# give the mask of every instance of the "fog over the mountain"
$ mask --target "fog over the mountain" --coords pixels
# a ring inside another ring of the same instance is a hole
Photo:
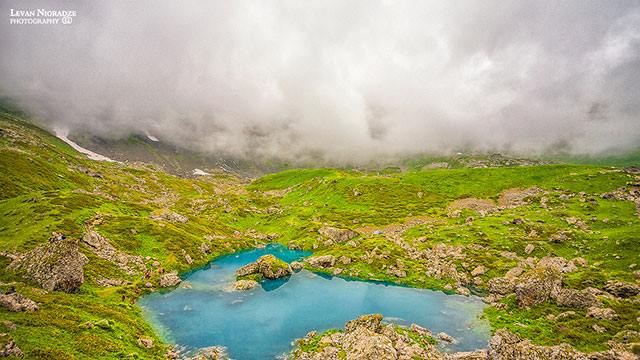
[[[0,6],[4,19],[0,27],[0,95],[14,99],[48,125],[114,137],[146,132],[166,141],[200,150],[224,151],[234,155],[272,155],[294,159],[314,153],[332,161],[374,158],[381,155],[423,152],[445,152],[463,149],[527,153],[554,151],[589,153],[629,149],[640,145],[640,1],[327,1],[100,1],[72,2],[4,0]],[[10,25],[8,19],[11,10],[39,9],[76,10],[72,25]]]

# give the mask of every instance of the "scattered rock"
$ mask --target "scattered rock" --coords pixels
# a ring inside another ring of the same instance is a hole
[[[513,278],[505,277],[496,277],[498,278],[493,278],[488,281],[488,288],[491,293],[502,295],[507,295],[515,291],[515,283]]]
[[[554,269],[561,273],[569,273],[578,270],[574,262],[568,261],[562,257],[556,257],[548,256],[541,259],[535,267],[542,268],[548,267]]]
[[[126,280],[120,279],[98,279],[96,282],[99,286],[108,287],[122,286],[130,284],[130,282]]]
[[[470,290],[468,288],[462,287],[458,287],[457,289],[456,287],[456,292],[461,295],[468,296],[470,296]]]
[[[560,321],[562,321],[566,319],[572,318],[576,316],[576,313],[573,311],[568,311],[558,314],[555,318],[555,320]]]
[[[37,311],[39,308],[37,304],[32,300],[19,294],[14,292],[7,294],[0,294],[0,307],[1,307],[9,311],[16,312],[26,311],[29,312]]]
[[[336,243],[340,243],[348,241],[356,237],[358,234],[354,231],[347,229],[340,229],[327,226],[319,228],[318,233],[324,237]]]
[[[199,245],[199,249],[202,253],[206,254],[209,254],[211,252],[211,248],[209,244],[207,243],[201,243],[200,247]]]
[[[139,338],[138,341],[138,345],[144,348],[153,348],[154,344],[153,340],[149,338]]]
[[[293,271],[297,272],[303,269],[304,266],[303,263],[296,261],[294,261],[290,263],[290,265]]]
[[[535,248],[536,247],[532,244],[528,244],[525,248],[524,252],[526,253],[524,254],[528,254],[527,255],[532,253]]]
[[[603,287],[607,292],[617,297],[623,298],[627,298],[635,296],[640,294],[640,286],[635,284],[622,282],[616,282],[610,281]]]
[[[178,275],[177,272],[171,272],[161,276],[159,282],[160,287],[172,287],[177,285],[181,283],[181,280]]]
[[[485,274],[487,270],[485,266],[479,265],[481,266],[478,266],[471,271],[471,275],[475,277],[476,276]]]
[[[327,268],[332,267],[334,266],[336,262],[336,258],[332,255],[322,255],[320,256],[316,256],[305,259],[306,264],[307,263],[313,267],[322,268]]]
[[[17,329],[17,327],[15,323],[11,321],[7,320],[3,320],[2,323],[3,326],[8,330],[12,331]]]
[[[598,300],[594,294],[588,289],[584,289],[579,291],[574,289],[559,289],[556,294],[554,294],[556,303],[560,306],[564,306],[576,308],[586,308],[594,305],[598,303]]]
[[[186,216],[173,212],[166,208],[153,212],[150,216],[151,219],[157,221],[167,221],[173,223],[187,223],[188,219]]]
[[[635,175],[640,174],[640,167],[636,166],[628,166],[623,169],[624,172],[629,174],[633,174]]]
[[[209,347],[200,349],[195,355],[185,359],[188,360],[224,360],[228,359],[227,353],[225,348],[220,346]]]
[[[74,292],[81,286],[84,281],[84,273],[83,268],[88,262],[87,257],[79,251],[78,242],[70,239],[66,239],[44,244],[26,253],[22,254],[11,263],[7,269],[13,271],[30,280],[36,283],[46,290],[51,291],[57,290],[68,292]]]
[[[448,208],[448,212],[450,216],[455,216],[456,212],[462,210],[466,209],[471,210],[478,212],[482,217],[497,210],[497,208],[493,201],[485,199],[471,198],[466,198],[453,201]]]
[[[541,303],[547,300],[561,288],[562,276],[558,270],[552,267],[537,267],[522,275],[515,287],[516,296],[520,307],[527,307]]]
[[[593,306],[588,309],[587,314],[588,317],[592,317],[603,320],[609,320],[616,319],[618,316],[614,309],[608,308],[602,308]]]
[[[437,334],[436,337],[443,341],[448,343],[453,344],[457,343],[457,340],[451,336],[443,332],[441,332]]]
[[[24,355],[21,349],[17,346],[15,342],[9,334],[4,333],[0,333],[0,357],[7,357],[12,356],[19,357],[23,357]]]
[[[556,346],[542,346],[534,345],[528,340],[522,340],[519,336],[509,332],[506,330],[502,329],[496,331],[495,335],[491,338],[490,343],[489,358],[493,360],[527,360],[531,359],[546,360],[561,360],[565,359],[588,360],[587,356],[577,351],[567,344],[563,344]]]
[[[591,327],[598,333],[602,333],[606,332],[606,328],[597,324],[595,324]]]
[[[534,187],[526,189],[513,188],[502,191],[498,200],[498,205],[502,208],[512,208],[524,205],[527,203],[527,198],[536,195],[541,192],[541,189]]]

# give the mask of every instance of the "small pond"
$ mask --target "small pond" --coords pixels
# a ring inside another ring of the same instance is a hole
[[[191,284],[191,288],[178,288],[169,292],[158,292],[145,296],[138,302],[148,319],[166,341],[177,344],[191,350],[216,345],[226,346],[230,357],[238,360],[273,359],[292,350],[292,340],[303,337],[311,330],[322,331],[333,328],[343,328],[345,322],[364,314],[381,313],[387,321],[405,325],[415,323],[430,329],[434,334],[443,331],[459,340],[459,344],[448,346],[447,351],[466,351],[486,347],[490,332],[487,322],[479,318],[485,306],[480,298],[445,294],[441,292],[362,281],[355,281],[315,274],[304,270],[285,280],[264,281],[261,286],[248,291],[229,292],[224,289],[235,280],[234,270],[267,254],[272,254],[285,261],[290,262],[311,255],[307,252],[289,250],[279,245],[268,245],[267,247],[220,257],[203,268],[184,275],[183,280]]]

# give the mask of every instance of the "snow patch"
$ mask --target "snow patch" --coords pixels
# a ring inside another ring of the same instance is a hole
[[[210,175],[210,174],[200,169],[197,169],[197,168],[193,170],[193,175],[196,176],[205,176]]]
[[[146,137],[150,140],[154,142],[159,142],[159,139],[156,137],[148,133],[145,133]]]
[[[82,147],[74,142],[68,138],[68,130],[64,130],[59,128],[55,128],[54,131],[56,136],[63,141],[68,144],[74,149],[79,152],[86,155],[89,159],[98,161],[102,161],[115,162],[115,161],[105,156],[96,153],[92,151]]]

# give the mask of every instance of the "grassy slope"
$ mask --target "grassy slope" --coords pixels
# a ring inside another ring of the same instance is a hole
[[[582,256],[591,264],[565,279],[570,287],[601,286],[608,279],[633,281],[629,265],[638,261],[640,224],[633,203],[601,199],[598,194],[618,188],[633,180],[629,175],[593,166],[559,165],[510,168],[469,169],[368,173],[351,170],[322,169],[292,170],[266,176],[248,185],[233,177],[221,175],[198,179],[181,179],[149,168],[88,161],[54,137],[5,113],[0,120],[0,251],[25,251],[47,241],[51,231],[59,231],[76,238],[82,237],[84,222],[98,213],[106,215],[98,231],[124,252],[157,258],[167,270],[185,271],[219,255],[263,241],[251,234],[280,234],[278,241],[284,244],[294,243],[322,254],[346,255],[355,258],[375,250],[388,252],[387,259],[341,265],[348,276],[400,282],[410,285],[443,289],[452,280],[426,277],[423,263],[410,260],[403,249],[379,236],[359,236],[357,249],[342,245],[323,246],[316,231],[325,224],[343,228],[378,227],[404,222],[408,217],[427,215],[434,222],[412,228],[402,235],[416,248],[428,249],[442,243],[451,245],[482,244],[491,249],[487,251],[467,251],[469,269],[484,264],[489,270],[483,279],[502,275],[516,263],[501,256],[500,251],[513,251],[522,256],[526,243],[536,244],[533,256],[553,254],[570,258]],[[135,344],[139,336],[156,338],[151,328],[144,322],[139,309],[128,302],[146,291],[140,278],[128,274],[82,248],[91,261],[85,268],[85,283],[77,294],[43,293],[7,271],[0,271],[0,282],[16,281],[18,289],[42,305],[37,313],[9,313],[0,309],[0,317],[17,323],[18,329],[9,333],[30,358],[121,358],[125,355],[142,358],[162,358],[164,345],[145,350]],[[640,316],[639,306],[629,301],[611,304],[623,319],[606,325],[608,332],[594,336],[591,327],[596,321],[581,316],[558,324],[546,320],[546,315],[566,310],[546,303],[525,311],[517,308],[507,299],[507,311],[488,310],[486,315],[495,327],[509,327],[543,345],[566,341],[586,351],[606,348],[606,341],[621,329],[640,329],[635,318]],[[470,197],[496,199],[503,189],[536,186],[548,191],[549,209],[541,209],[538,196],[528,205],[482,217],[467,210],[459,217],[447,217],[446,206],[455,199]],[[162,207],[190,217],[186,224],[153,221],[148,216]],[[387,275],[383,268],[400,259],[405,265],[408,277],[400,279]],[[97,278],[127,278],[132,285],[106,289],[96,285]],[[569,230],[573,240],[559,244],[547,241],[548,234]],[[566,224],[566,217],[577,217],[587,222],[592,231],[587,233]],[[86,329],[79,325],[108,318],[109,326]],[[211,254],[203,254],[198,248],[204,241],[212,247]],[[515,217],[527,219],[524,224],[510,224]],[[187,264],[182,250],[193,258],[194,264]],[[99,172],[104,178],[89,177],[86,172]],[[579,192],[587,193],[581,197],[561,198]],[[476,219],[469,225],[464,221],[469,215]],[[534,228],[539,235],[533,238],[527,237]],[[2,270],[9,262],[0,257]]]

